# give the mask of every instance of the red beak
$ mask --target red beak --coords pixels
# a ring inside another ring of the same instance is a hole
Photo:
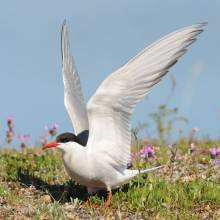
[[[44,149],[54,147],[56,147],[60,145],[54,142],[52,142],[48,144],[41,149]]]

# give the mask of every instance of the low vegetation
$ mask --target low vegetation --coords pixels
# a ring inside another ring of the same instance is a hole
[[[169,147],[168,145],[150,143],[146,140],[142,141],[137,141],[132,144],[132,151],[136,156],[132,162],[133,167],[130,169],[144,169],[163,164],[166,164],[166,167],[156,171],[145,174],[133,179],[117,189],[113,190],[113,194],[110,207],[106,207],[105,202],[107,199],[107,191],[103,190],[96,195],[90,198],[90,206],[84,206],[87,196],[87,190],[85,186],[80,185],[69,178],[64,169],[60,152],[55,149],[42,151],[40,147],[26,147],[21,150],[12,150],[5,148],[0,151],[0,219],[197,219],[220,219],[220,174],[218,156],[219,143],[211,142],[197,142],[193,145],[183,138],[178,144]],[[147,148],[142,147],[154,145],[153,153],[147,155]],[[177,163],[173,165],[170,164],[176,161]]]

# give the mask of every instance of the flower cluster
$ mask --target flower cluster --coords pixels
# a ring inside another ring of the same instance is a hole
[[[23,148],[27,147],[27,142],[26,144],[27,140],[30,140],[30,135],[21,135],[19,132],[18,134],[18,138],[22,140],[21,147],[21,148],[25,149]]]
[[[213,147],[209,149],[210,153],[211,160],[213,160],[215,164],[220,164],[220,146],[219,148],[215,148]],[[199,151],[200,149],[201,154],[205,155],[205,153],[209,150],[200,148]]]
[[[209,151],[211,152],[210,157],[211,155],[211,159],[216,159],[218,156],[220,159],[220,147],[218,148],[210,148]]]
[[[139,153],[141,154],[141,158],[147,160],[149,158],[154,159],[158,158],[155,156],[154,148],[155,149],[152,145],[149,147],[146,146],[141,149]]]
[[[211,155],[211,159],[215,159],[215,164],[220,164],[220,147],[218,148],[210,148],[209,151],[211,152],[210,157]]]
[[[155,155],[155,148],[152,146],[148,147],[146,146],[142,148],[138,153],[134,152],[131,152],[131,161],[128,167],[126,168],[128,169],[132,167],[133,167],[133,161],[135,161],[139,158],[141,157],[141,159],[146,160],[150,160],[148,159],[152,160],[158,158]]]
[[[12,116],[9,115],[8,118],[7,122],[8,126],[8,128],[6,132],[6,139],[7,143],[10,143],[13,139],[13,137],[15,133],[13,129],[13,128],[15,124],[16,123],[12,122]]]
[[[25,141],[30,140],[30,135],[24,135],[18,134],[18,138],[20,138],[23,142],[27,142]]]
[[[45,128],[50,134],[52,137],[56,135],[57,131],[57,129],[60,127],[58,125],[54,123],[54,127],[51,127],[49,123]]]

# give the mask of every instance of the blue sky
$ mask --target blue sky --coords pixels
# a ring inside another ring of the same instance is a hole
[[[0,139],[3,143],[5,136],[7,116],[12,115],[16,124],[14,128],[16,133],[27,134],[31,135],[30,145],[34,143],[41,133],[47,134],[44,127],[48,124],[58,123],[59,127],[59,134],[73,129],[69,116],[64,106],[63,101],[62,65],[61,56],[61,29],[64,18],[66,19],[71,49],[80,77],[86,104],[105,78],[150,44],[162,37],[174,31],[189,25],[208,21],[208,26],[204,27],[205,32],[198,36],[198,41],[189,47],[188,51],[170,71],[160,84],[149,94],[148,103],[145,98],[137,105],[132,118],[132,127],[136,127],[139,122],[146,122],[147,112],[155,112],[158,106],[164,103],[170,92],[172,84],[170,74],[174,76],[177,84],[175,92],[167,107],[172,108],[176,107],[180,108],[178,116],[187,117],[189,121],[187,125],[177,122],[174,127],[175,133],[170,139],[178,138],[178,128],[183,128],[185,136],[189,136],[189,131],[194,127],[198,127],[197,138],[209,134],[211,138],[216,139],[220,137],[220,120],[217,113],[217,109],[220,105],[220,83],[219,64],[220,54],[219,45],[220,27],[219,23],[220,17],[219,11],[220,1],[195,1],[190,0],[178,1],[146,0],[134,1],[128,0],[94,1],[64,1],[50,0],[26,1],[21,0],[17,1],[1,1],[0,14],[1,26],[0,33],[0,72],[1,76],[0,87],[1,112],[0,117]],[[152,133],[156,127],[153,122],[149,121],[150,125],[149,129]],[[200,66],[199,74],[194,71],[195,64]],[[139,134],[139,138],[144,138],[146,134],[145,130]],[[20,144],[16,136],[14,144]]]

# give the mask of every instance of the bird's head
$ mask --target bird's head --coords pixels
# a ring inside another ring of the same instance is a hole
[[[65,133],[63,133],[57,136],[55,141],[50,143],[43,147],[43,149],[52,148],[50,147],[55,147],[62,148],[62,146],[66,146],[68,144],[66,143],[74,142],[78,143],[78,144],[83,146],[79,138],[75,135],[71,133],[67,132]]]

